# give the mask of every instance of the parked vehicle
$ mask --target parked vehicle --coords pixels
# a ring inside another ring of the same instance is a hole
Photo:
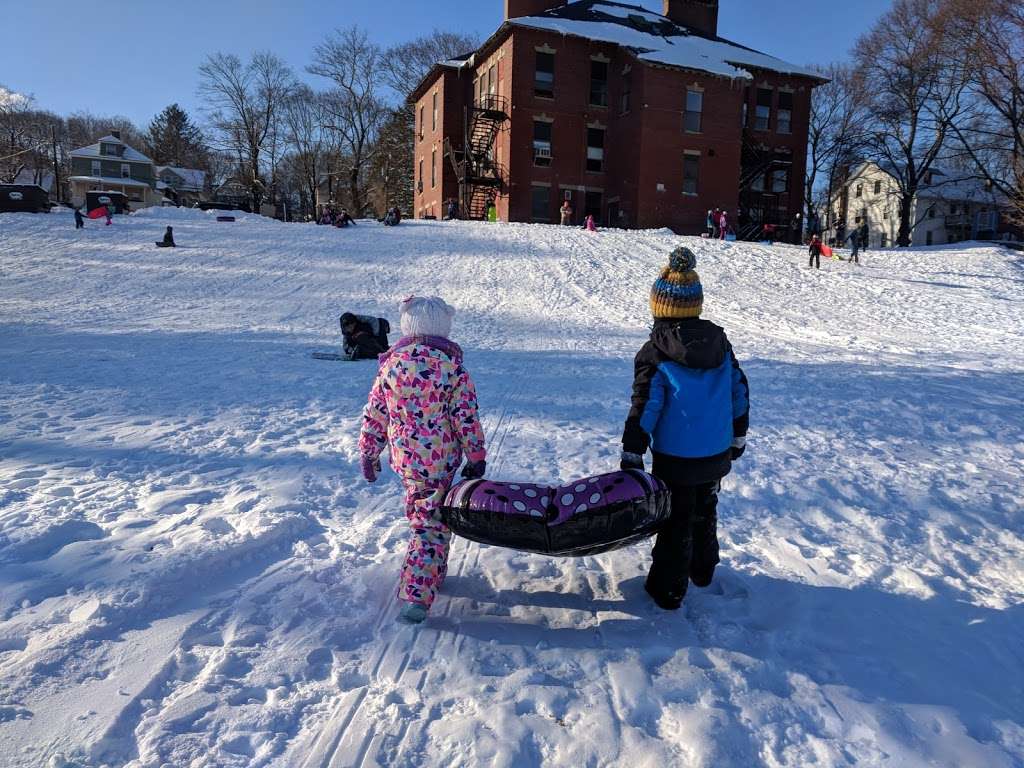
[[[49,212],[51,206],[47,192],[41,186],[25,184],[0,184],[0,212],[27,212],[32,213]]]

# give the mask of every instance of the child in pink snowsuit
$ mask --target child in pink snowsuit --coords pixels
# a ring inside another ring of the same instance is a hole
[[[723,210],[720,215],[719,225],[720,227],[720,239],[725,240],[728,230],[728,218],[727,213]]]
[[[461,474],[469,478],[483,476],[485,469],[485,448],[474,384],[462,364],[462,350],[448,338],[455,310],[438,297],[410,297],[401,304],[401,339],[380,358],[379,370],[364,410],[359,445],[363,475],[368,482],[374,482],[380,469],[379,454],[390,443],[390,464],[402,480],[405,490],[405,513],[411,524],[412,534],[399,585],[398,598],[405,602],[400,618],[414,624],[424,619],[445,577],[451,532],[440,518],[440,507],[465,454],[468,461]]]

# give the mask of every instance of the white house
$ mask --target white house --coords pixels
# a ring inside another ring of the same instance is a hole
[[[960,179],[948,171],[934,168],[926,177],[913,202],[910,216],[913,246],[952,243],[970,239],[995,239],[1000,229],[999,198],[981,181]],[[834,194],[831,201],[830,228],[825,235],[842,244],[852,229],[867,223],[869,247],[885,247],[894,245],[899,231],[900,198],[896,178],[890,172],[873,162],[866,162],[854,168],[848,179]]]
[[[180,205],[190,207],[206,198],[206,173],[200,170],[167,166],[156,166],[157,184],[157,190],[176,201]]]
[[[145,155],[124,143],[116,131],[91,145],[70,151],[72,175],[68,179],[72,202],[75,206],[84,205],[88,191],[119,192],[125,194],[134,209],[161,204],[164,198],[156,189],[156,178],[153,162]]]

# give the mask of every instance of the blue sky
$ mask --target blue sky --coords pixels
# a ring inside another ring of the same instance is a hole
[[[33,94],[41,107],[65,114],[86,110],[99,115],[124,114],[144,127],[165,105],[176,101],[191,113],[200,110],[196,96],[197,68],[208,52],[221,51],[245,55],[254,50],[271,49],[300,72],[309,62],[311,50],[332,28],[358,24],[382,45],[405,41],[437,28],[489,34],[502,22],[503,0],[268,0],[149,0],[101,5],[63,0],[0,0],[0,14],[5,32],[0,51],[0,83],[16,91]],[[892,0],[859,0],[835,4],[821,0],[721,0],[720,35],[795,63],[827,63],[845,58],[851,45],[890,5]],[[661,12],[661,0],[641,0],[635,4]]]

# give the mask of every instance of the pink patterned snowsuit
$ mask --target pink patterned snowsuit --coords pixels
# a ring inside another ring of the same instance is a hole
[[[430,608],[446,575],[450,529],[440,520],[439,509],[465,454],[471,462],[485,460],[484,436],[478,416],[478,407],[474,383],[462,365],[462,351],[456,343],[437,337],[405,337],[380,357],[380,367],[364,411],[359,444],[360,453],[375,459],[390,442],[390,465],[401,477],[406,492],[405,513],[411,524],[412,534],[401,576],[398,598]]]

